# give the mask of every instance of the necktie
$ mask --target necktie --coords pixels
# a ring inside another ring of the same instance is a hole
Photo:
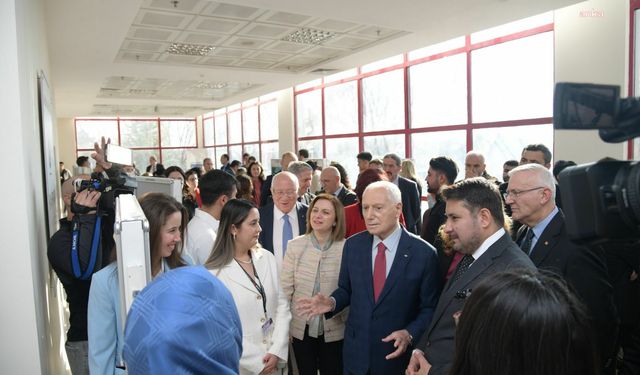
[[[521,248],[526,254],[530,255],[532,248],[531,250],[532,241],[534,233],[532,229],[531,228],[527,228],[527,232],[522,242],[521,243]]]
[[[453,277],[452,284],[462,277],[462,276],[473,262],[475,260],[472,255],[466,254],[468,255],[464,255],[459,264]]]
[[[386,278],[386,258],[385,253],[386,247],[381,241],[377,246],[378,251],[375,259],[374,266],[373,278],[374,296],[374,301],[376,302],[384,286]]]
[[[282,247],[283,257],[286,251],[288,242],[293,238],[293,233],[291,223],[290,223],[288,214],[283,215],[283,222],[282,243]]]

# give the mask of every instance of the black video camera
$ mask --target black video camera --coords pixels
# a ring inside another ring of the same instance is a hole
[[[595,244],[621,240],[634,242],[640,239],[640,163],[636,161],[620,161],[611,159],[567,168],[558,176],[568,234],[574,241],[589,244]],[[620,98],[620,86],[570,83],[558,83],[555,88],[554,101],[554,129],[598,129],[601,140],[611,143],[621,142],[640,136],[640,101],[636,98]]]
[[[135,194],[135,182],[125,175],[121,175],[119,168],[115,168],[111,177],[106,177],[100,173],[93,173],[90,180],[77,180],[80,182],[76,187],[76,191],[79,192],[84,190],[97,191],[101,192],[102,194],[98,203],[98,210],[103,212],[107,211],[112,212],[115,207],[115,198],[121,194]],[[85,213],[86,208],[78,205],[72,200],[71,210],[75,213]]]

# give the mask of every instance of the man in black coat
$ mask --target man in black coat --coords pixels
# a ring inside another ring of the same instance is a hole
[[[412,233],[418,235],[421,228],[421,216],[420,197],[418,191],[417,184],[414,182],[398,175],[401,170],[401,158],[397,155],[392,153],[384,156],[383,161],[383,167],[389,178],[389,181],[397,185],[401,192],[402,200],[402,212],[404,217],[407,230]]]
[[[551,171],[543,166],[534,163],[520,166],[511,171],[505,202],[511,206],[513,220],[519,220],[523,225],[518,232],[517,241],[522,249],[538,268],[554,272],[561,276],[571,285],[578,296],[586,306],[591,317],[601,364],[604,365],[598,373],[609,373],[612,364],[618,324],[618,317],[613,298],[613,290],[610,284],[603,254],[594,249],[580,246],[570,240],[566,231],[564,213],[556,206],[555,199],[556,185]]]
[[[321,192],[327,193],[337,197],[345,207],[357,202],[357,197],[355,193],[349,190],[341,183],[339,170],[336,167],[330,166],[323,169],[321,173],[320,178],[323,189]]]
[[[445,156],[441,156],[430,159],[426,180],[428,193],[435,195],[436,203],[424,213],[422,220],[422,225],[420,237],[434,246],[437,250],[441,274],[443,278],[443,286],[448,278],[447,275],[455,255],[455,252],[448,254],[445,251],[442,240],[438,234],[438,230],[446,220],[445,210],[446,205],[440,193],[441,189],[449,185],[453,184],[458,174],[458,168],[455,162],[450,158]]]

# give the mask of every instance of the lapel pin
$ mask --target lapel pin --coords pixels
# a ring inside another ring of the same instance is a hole
[[[404,254],[405,259],[407,257],[409,256],[406,254]]]
[[[545,241],[544,244],[546,246],[549,244],[548,241]]]

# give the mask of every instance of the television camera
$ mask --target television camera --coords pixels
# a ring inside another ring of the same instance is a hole
[[[640,162],[604,159],[597,162],[567,168],[558,177],[568,233],[572,240],[587,244],[595,244],[613,241],[625,241],[634,242],[640,239]],[[620,86],[574,83],[558,83],[555,88],[553,117],[555,129],[598,130],[601,140],[610,143],[618,143],[640,136],[640,101],[636,98],[620,98]]]

